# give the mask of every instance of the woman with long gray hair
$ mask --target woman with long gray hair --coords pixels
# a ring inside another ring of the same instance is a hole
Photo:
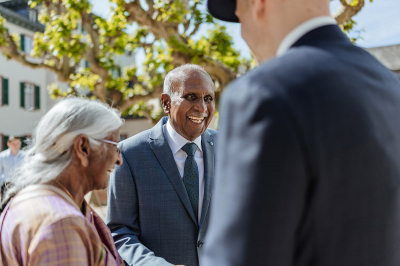
[[[100,218],[84,200],[84,195],[90,191],[107,187],[109,175],[116,165],[123,164],[119,145],[119,130],[123,123],[118,112],[102,103],[78,98],[67,98],[56,105],[41,119],[34,133],[31,145],[21,166],[14,173],[13,184],[8,191],[2,204],[2,211],[0,217],[0,265],[42,265],[124,265],[115,247],[109,230]]]

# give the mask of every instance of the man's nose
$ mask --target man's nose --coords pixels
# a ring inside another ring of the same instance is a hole
[[[203,113],[207,111],[206,101],[205,103],[204,99],[200,99],[196,104],[195,106],[197,111],[201,112]]]

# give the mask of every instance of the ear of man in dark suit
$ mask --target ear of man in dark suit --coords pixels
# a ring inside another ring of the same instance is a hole
[[[201,263],[207,266],[271,265],[276,266],[335,266],[372,265],[389,266],[400,265],[400,83],[397,77],[365,51],[352,44],[329,15],[329,0],[208,0],[209,10],[215,17],[232,21],[240,19],[243,35],[260,65],[228,86],[221,99],[219,142],[217,152],[215,186],[209,230]]]
[[[108,199],[108,208],[106,222],[111,231],[119,253],[127,265],[147,265],[152,266],[178,264],[189,266],[199,266],[198,257],[201,251],[208,225],[212,183],[214,174],[214,154],[216,131],[207,128],[213,116],[215,107],[213,82],[208,74],[200,67],[193,65],[184,65],[168,73],[164,82],[164,92],[161,98],[163,108],[168,117],[164,117],[151,129],[138,134],[124,141],[122,152],[124,164],[116,168],[110,179]]]

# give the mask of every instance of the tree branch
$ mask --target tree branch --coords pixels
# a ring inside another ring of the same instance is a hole
[[[188,32],[187,31],[191,23],[192,22],[193,22],[194,15],[196,10],[197,10],[197,7],[200,2],[199,0],[198,2],[194,2],[196,3],[192,6],[191,10],[191,14],[192,14],[190,18],[190,19],[187,20],[184,24],[184,32]],[[201,24],[201,22],[199,23],[195,23],[195,25],[200,24]],[[193,34],[190,34],[190,36],[193,35]],[[193,31],[191,32],[193,33]]]
[[[333,15],[333,16],[336,20],[338,24],[342,24],[348,21],[355,15],[363,8],[365,4],[365,0],[359,0],[358,4],[356,6],[352,6],[348,3],[352,1],[350,0],[340,0],[340,5],[337,10]]]
[[[154,6],[154,1],[152,0],[146,0],[146,2],[148,6],[148,12],[151,17],[153,15],[155,10],[154,9],[153,4]]]
[[[84,11],[80,12],[80,13],[82,21],[82,26],[89,35],[91,39],[93,46],[91,48],[95,57],[98,57],[99,55],[100,50],[99,49],[100,43],[99,32],[92,27],[93,22],[92,19],[87,12]]]
[[[0,46],[0,50],[3,54],[25,66],[35,69],[42,68],[49,70],[56,74],[57,74],[59,80],[62,82],[70,83],[69,76],[68,74],[67,78],[62,71],[62,70],[57,69],[57,66],[53,67],[43,63],[44,62],[37,63],[31,62],[26,59],[26,54],[21,51],[15,43],[12,37],[7,33],[6,32],[5,37],[6,41],[7,39],[8,45],[6,45]]]
[[[199,62],[197,64],[203,67],[206,72],[210,74],[214,78],[218,80],[222,88],[224,87],[234,79],[236,78],[236,73],[228,67],[221,62],[210,58],[205,55],[199,58]],[[177,52],[172,55],[174,65],[177,66],[189,63],[191,57],[187,55],[182,53]]]
[[[149,13],[144,10],[140,4],[140,1],[136,1],[125,4],[125,9],[131,14],[127,18],[128,23],[136,22],[140,26],[144,26],[149,27],[151,31],[156,39],[162,39],[169,40],[170,37],[174,36],[180,41],[186,44],[186,40],[179,34],[178,30],[176,23],[170,23],[153,20]]]
[[[141,101],[147,101],[155,98],[160,96],[163,90],[163,87],[161,86],[157,87],[156,87],[153,91],[143,95],[134,95],[123,101],[120,106],[121,112],[125,111],[126,110],[135,104]]]
[[[193,36],[195,34],[196,34],[200,27],[202,23],[200,20],[199,22],[195,23],[194,27],[195,25],[195,27],[192,32],[188,35],[189,38]]]

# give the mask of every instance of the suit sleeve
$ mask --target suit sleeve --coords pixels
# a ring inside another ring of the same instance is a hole
[[[261,265],[292,265],[296,251],[294,242],[298,236],[298,231],[305,209],[307,189],[306,171],[302,149],[287,106],[283,102],[266,90],[244,84],[241,84],[227,91],[222,100],[222,108],[218,141],[215,184],[209,229],[204,248],[204,255],[201,259],[202,265],[212,266]]]
[[[112,234],[115,244],[120,255],[127,265],[148,265],[161,266],[172,265],[165,260],[165,259],[155,256],[155,254],[140,242],[139,207],[139,206],[134,179],[126,159],[122,153],[124,163],[120,166],[116,167],[110,178],[108,193],[108,208],[107,212],[106,223]]]

